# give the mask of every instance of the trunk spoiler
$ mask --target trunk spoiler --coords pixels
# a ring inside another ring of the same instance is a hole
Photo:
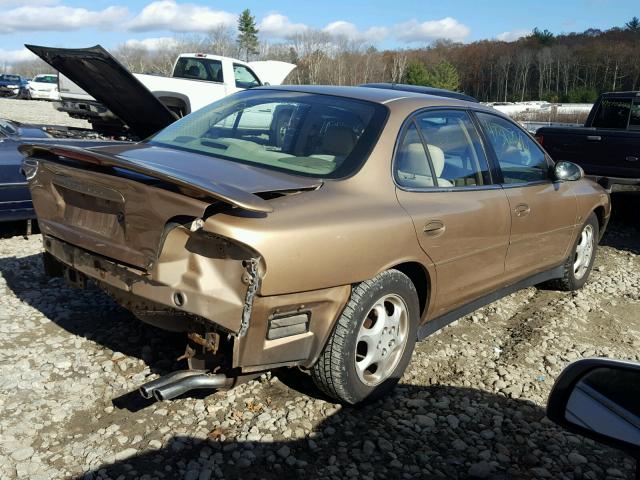
[[[89,150],[78,147],[57,145],[25,144],[17,148],[25,157],[41,156],[54,162],[61,157],[82,163],[98,166],[120,168],[144,175],[215,198],[231,205],[248,211],[262,213],[271,213],[273,209],[268,202],[257,195],[245,191],[233,186],[216,182],[212,180],[208,181],[201,178],[186,174],[171,168],[162,166],[151,168],[118,156]],[[23,165],[24,170],[28,165]]]

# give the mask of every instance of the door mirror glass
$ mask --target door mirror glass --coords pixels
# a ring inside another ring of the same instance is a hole
[[[640,369],[640,365],[627,362],[622,362],[605,359],[588,359],[573,363],[560,375],[549,398],[547,415],[550,419],[571,430],[600,442],[635,453],[640,453]]]
[[[555,164],[554,171],[555,176],[556,180],[563,181],[574,181],[582,179],[584,176],[584,172],[581,167],[571,162],[565,161],[560,161]]]

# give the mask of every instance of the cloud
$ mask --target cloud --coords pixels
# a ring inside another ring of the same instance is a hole
[[[23,61],[27,61],[39,58],[31,52],[25,48],[17,50],[8,50],[0,49],[0,65],[5,64],[12,64],[17,63]]]
[[[124,26],[128,29],[134,31],[166,30],[174,32],[207,32],[221,26],[231,27],[236,23],[237,15],[226,11],[214,10],[208,7],[187,3],[178,3],[174,0],[158,0],[150,3],[137,15]]]
[[[101,28],[105,29],[112,28],[124,20],[128,14],[127,7],[111,6],[102,10],[88,10],[84,8],[76,8],[65,6],[22,6],[4,12],[0,17],[0,33],[12,33],[18,31],[63,31],[76,30],[84,28]]]
[[[388,36],[389,32],[386,27],[371,27],[364,31],[360,31],[353,23],[342,20],[338,20],[327,25],[323,30],[333,36],[345,37],[352,40],[368,41],[374,43],[384,40]]]
[[[278,13],[272,13],[263,18],[258,25],[259,33],[265,37],[276,38],[288,38],[305,31],[309,28],[306,24],[300,23],[294,23],[290,21],[288,17]]]
[[[421,22],[415,19],[399,24],[394,27],[395,37],[399,40],[407,43],[418,42],[427,42],[439,39],[446,39],[454,41],[462,41],[466,39],[470,33],[470,28],[451,17],[447,17],[440,19]]]
[[[496,39],[507,42],[512,42],[517,40],[520,38],[525,37],[531,35],[532,31],[531,29],[517,29],[519,30],[508,31],[501,33],[496,36]]]
[[[170,48],[174,47],[179,43],[178,40],[172,37],[154,37],[156,38],[136,39],[131,39],[124,42],[124,45],[131,48],[142,49],[150,51],[154,51],[159,50],[163,48]]]

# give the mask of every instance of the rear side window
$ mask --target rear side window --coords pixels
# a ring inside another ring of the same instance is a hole
[[[542,181],[548,179],[549,173],[549,166],[543,151],[523,130],[511,122],[499,116],[480,112],[476,112],[484,130],[487,138],[496,155],[505,183],[522,183]]]
[[[217,82],[224,82],[223,78],[222,63],[218,60],[202,58],[191,58],[183,57],[178,59],[174,71],[174,77],[178,78],[182,78]]]
[[[261,84],[257,77],[248,67],[234,63],[233,67],[234,71],[235,81],[236,87],[241,88],[247,89],[255,87],[262,85]]]
[[[631,110],[629,121],[629,130],[640,130],[640,101],[636,100],[633,104]]]
[[[443,110],[426,113],[418,116],[416,121],[428,152],[439,187],[453,187],[482,186],[490,183],[489,167],[480,139],[474,125],[466,111],[454,110]]]
[[[629,121],[631,106],[631,99],[602,99],[594,118],[592,127],[615,129],[626,129]]]
[[[434,187],[435,185],[431,168],[424,146],[417,129],[415,122],[412,122],[405,132],[402,142],[401,142],[396,155],[395,171],[396,181],[400,186],[408,188],[421,188]]]

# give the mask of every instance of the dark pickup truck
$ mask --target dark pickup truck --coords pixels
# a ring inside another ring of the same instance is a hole
[[[555,161],[571,161],[581,166],[587,175],[609,190],[626,189],[640,189],[640,92],[615,92],[602,94],[592,108],[584,127],[543,127],[538,129],[535,136]]]

